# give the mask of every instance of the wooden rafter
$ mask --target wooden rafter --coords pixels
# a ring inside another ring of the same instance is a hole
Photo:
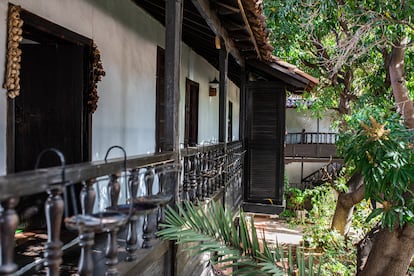
[[[216,13],[210,8],[210,4],[208,0],[192,0],[192,2],[200,14],[206,21],[206,22],[214,33],[222,37],[227,50],[232,54],[238,64],[242,65],[244,64],[244,60],[241,55],[227,31],[222,25]]]
[[[240,13],[240,9],[226,4],[219,2],[217,2],[217,5],[226,9],[235,13]]]
[[[259,48],[257,44],[256,39],[251,28],[248,20],[242,3],[241,0],[239,0],[237,1],[244,21],[246,26],[246,28],[251,38],[252,43],[253,42],[255,50],[256,50],[257,56],[261,61],[262,59],[261,54]]]

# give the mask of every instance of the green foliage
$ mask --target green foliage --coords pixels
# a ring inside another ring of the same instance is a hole
[[[285,192],[287,209],[295,211],[296,210],[303,210],[304,208],[304,203],[306,198],[306,194],[301,190],[300,189],[291,187]]]
[[[352,244],[344,237],[337,232],[330,229],[331,223],[335,208],[336,201],[334,188],[329,185],[321,185],[308,194],[313,194],[312,203],[312,208],[309,212],[308,217],[308,222],[304,227],[304,241],[306,246],[310,248],[314,248],[322,253],[323,262],[320,268],[322,275],[354,275],[355,273],[356,254]],[[366,221],[364,217],[362,221]]]
[[[275,49],[273,54],[293,64],[320,79],[320,83],[315,90],[311,93],[311,97],[317,101],[310,108],[319,115],[326,109],[337,109],[342,96],[348,97],[352,100],[349,108],[357,110],[368,103],[375,104],[381,104],[390,103],[391,89],[386,83],[386,73],[383,54],[390,53],[393,45],[407,37],[410,42],[414,41],[414,26],[413,22],[414,6],[413,1],[392,0],[388,1],[355,1],[309,0],[265,0],[264,5],[264,12],[268,19],[267,26],[271,32],[271,42]],[[412,44],[406,50],[405,67],[407,86],[412,97],[414,97],[414,49]],[[345,86],[344,81],[346,72],[351,74],[349,87]]]
[[[382,208],[375,209],[367,218],[368,221],[376,216],[381,215],[381,224],[391,229],[396,225],[402,226],[406,223],[412,223],[414,219],[414,205],[413,194],[411,190],[412,184],[414,180],[414,159],[412,139],[412,133],[403,126],[399,117],[395,115],[391,116],[383,112],[376,112],[372,109],[369,113],[366,111],[353,115],[353,122],[349,122],[355,127],[350,131],[343,134],[338,144],[345,158],[345,163],[355,165],[355,169],[361,171],[366,185],[365,192],[365,197],[373,199],[382,204]]]
[[[253,220],[247,219],[243,212],[240,213],[239,222],[239,228],[233,219],[233,214],[213,202],[206,206],[195,206],[191,203],[186,202],[184,205],[177,205],[178,211],[176,211],[169,206],[166,212],[166,223],[161,225],[163,229],[156,233],[162,239],[175,240],[177,244],[197,243],[184,249],[197,252],[194,254],[210,253],[210,262],[218,266],[222,269],[231,267],[235,275],[264,275],[283,276],[287,272],[291,273],[295,268],[291,254],[289,254],[288,263],[285,263],[285,259],[283,250],[277,246],[272,248],[267,244],[266,240],[259,241]],[[305,263],[303,254],[298,254],[297,257],[301,265],[300,269],[304,274],[298,274],[302,276],[309,275],[320,275],[314,272],[313,268],[309,269],[302,266]],[[309,260],[310,263],[313,267],[313,260]],[[262,248],[259,244],[263,244]]]

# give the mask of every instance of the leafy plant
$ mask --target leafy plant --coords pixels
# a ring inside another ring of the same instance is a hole
[[[177,206],[177,211],[169,207],[166,212],[166,223],[161,225],[164,228],[156,234],[162,239],[175,240],[177,244],[197,243],[186,248],[185,250],[193,250],[197,254],[210,253],[210,262],[223,269],[232,268],[233,273],[239,275],[279,275],[285,275],[286,271],[290,273],[297,269],[293,264],[292,254],[290,253],[288,257],[288,262],[286,263],[283,251],[277,246],[273,248],[268,245],[265,239],[260,241],[257,234],[253,219],[249,221],[241,210],[238,226],[233,219],[233,214],[223,207],[212,202],[208,206],[204,208],[200,205],[196,207],[191,203],[186,202],[182,205]],[[307,269],[303,267],[300,271],[309,273],[305,275],[316,275],[313,268]],[[297,258],[302,266],[304,264],[303,255],[298,254]]]
[[[411,187],[414,180],[414,160],[413,145],[411,141],[412,133],[408,131],[401,123],[399,116],[384,117],[373,112],[368,116],[364,113],[355,115],[354,120],[358,122],[357,126],[354,121],[355,130],[345,133],[340,144],[345,158],[345,162],[354,165],[356,169],[361,171],[365,180],[365,195],[366,199],[370,198],[382,204],[382,207],[374,209],[367,219],[367,221],[381,214],[381,224],[392,230],[394,226],[398,225],[402,226],[406,223],[414,223],[414,203],[413,194]]]

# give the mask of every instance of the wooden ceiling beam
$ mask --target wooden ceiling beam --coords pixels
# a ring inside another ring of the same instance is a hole
[[[215,11],[211,9],[210,4],[208,0],[191,0],[194,5],[200,14],[205,20],[209,26],[216,35],[221,36],[224,41],[226,48],[232,55],[239,65],[244,65],[244,59],[241,55],[227,31],[223,26]]]
[[[234,13],[239,13],[241,12],[239,8],[234,7],[220,2],[215,3],[219,6],[224,8],[228,10],[233,12]]]
[[[257,44],[256,39],[250,26],[250,24],[248,20],[242,3],[241,0],[237,0],[241,13],[242,16],[247,29],[253,43],[257,54],[257,58],[258,56],[259,60],[262,60],[261,54],[259,48]]]

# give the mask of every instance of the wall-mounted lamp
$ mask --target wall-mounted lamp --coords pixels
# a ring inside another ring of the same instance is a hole
[[[219,86],[219,82],[216,78],[215,76],[214,80],[210,81],[209,84],[209,96],[212,97],[210,96],[215,96],[217,95],[217,91]]]
[[[220,38],[217,34],[215,37],[215,48],[217,49],[221,49],[221,43]]]

